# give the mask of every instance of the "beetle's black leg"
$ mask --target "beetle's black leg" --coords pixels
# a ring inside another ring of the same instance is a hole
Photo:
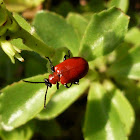
[[[48,88],[48,84],[47,87],[45,94],[44,103],[44,110],[46,107],[46,99]]]
[[[65,55],[64,58],[64,62],[66,59],[66,57],[70,58],[70,50],[68,50],[68,55]]]
[[[67,84],[65,84],[63,85],[67,88],[70,88],[72,86],[72,82],[69,87]]]
[[[51,60],[50,61],[49,57],[45,57],[49,60],[51,69],[52,72],[55,72],[54,67]]]
[[[58,81],[56,87],[57,85],[57,89],[59,89],[59,84]]]
[[[46,99],[48,88],[49,86],[51,89],[52,85],[49,81],[50,80],[45,78],[44,81],[45,82],[35,82],[23,80],[24,82],[31,83],[35,83],[36,84],[41,83],[45,83],[45,84],[47,87],[45,94],[44,103],[44,108],[46,108]]]
[[[75,81],[74,80],[74,84],[79,85],[79,79]]]

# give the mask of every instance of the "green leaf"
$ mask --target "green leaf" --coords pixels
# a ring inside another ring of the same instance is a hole
[[[14,130],[9,132],[5,131],[4,130],[0,132],[0,136],[2,137],[2,140],[27,140],[31,139],[31,138],[33,134],[33,129],[31,125],[29,125],[29,123],[19,128],[14,129]]]
[[[93,16],[93,12],[86,12],[81,15],[88,21],[90,21]]]
[[[34,36],[38,38],[39,38],[36,33],[34,27],[32,27],[23,17],[22,18],[19,14],[15,13],[13,15],[14,18],[23,29],[30,33]],[[18,38],[19,39],[15,39],[11,40],[11,43],[18,48],[24,50],[30,50],[31,52],[31,49],[23,43],[22,39]]]
[[[92,60],[100,56],[105,55],[113,51],[123,40],[123,39],[128,27],[129,17],[123,13],[123,12],[118,9],[113,7],[113,8],[106,10],[98,14],[94,14],[88,25],[84,34],[84,36],[81,43],[81,50],[80,55],[88,60]]]
[[[120,90],[117,89],[117,91],[115,85],[110,81],[109,80],[105,80],[103,84],[104,88],[109,92],[112,92],[114,90],[116,91],[113,93],[114,95],[112,99],[112,103],[115,107],[119,115],[121,120],[124,125],[126,134],[129,135],[130,135],[131,129],[132,131],[132,126],[134,125],[135,115],[134,116],[134,111],[131,105],[128,101],[127,99]],[[133,92],[131,91],[130,91],[131,93]]]
[[[117,110],[117,111],[119,114],[121,120],[124,124],[125,128],[125,131],[127,135],[130,135],[132,128],[132,127],[134,123],[135,118],[134,111],[132,107],[128,101],[123,95],[123,93],[118,90],[115,92],[115,94],[113,98],[112,102]]]
[[[118,8],[119,8],[126,13],[128,9],[129,4],[129,0],[110,0],[108,5],[109,7],[116,6]]]
[[[112,92],[108,92],[98,83],[92,83],[89,91],[87,107],[85,118],[84,128],[83,128],[85,140],[126,140],[127,138],[125,132],[124,126],[122,122],[119,114],[115,103],[118,103],[116,102],[114,103],[116,92],[112,90]],[[127,111],[129,110],[125,110],[124,115]],[[120,107],[119,109],[121,109]],[[118,108],[118,105],[117,106]]]
[[[140,46],[138,46],[133,48],[129,51],[128,55],[127,55],[121,59],[113,63],[110,68],[109,68],[107,72],[108,74],[109,75],[114,77],[127,78],[125,77],[132,79],[139,79],[140,77]]]
[[[67,17],[67,19],[68,23],[72,25],[73,27],[77,32],[80,39],[82,38],[86,28],[88,24],[88,22],[84,17],[79,14],[73,13],[69,13]]]
[[[29,32],[30,32],[32,27],[31,26],[25,19],[18,14],[17,13],[13,13],[13,16],[14,18],[22,28]]]
[[[47,109],[43,111],[36,116],[40,119],[51,119],[56,117],[65,110],[74,102],[82,95],[89,85],[89,81],[83,78],[82,80],[81,78],[79,85],[75,85],[74,87],[74,84],[71,88],[67,89],[64,87],[60,87],[62,88],[58,90],[55,94],[50,101],[47,106]]]
[[[140,29],[136,27],[132,27],[134,28],[131,28],[128,32],[125,37],[125,41],[126,41],[135,45],[140,45]]]
[[[25,123],[31,119],[39,113],[43,108],[45,91],[46,91],[46,87],[45,84],[36,84],[26,83],[22,81],[17,82],[19,83],[14,83],[11,85],[1,90],[0,99],[0,116],[1,120],[0,125],[3,129],[7,130],[7,131],[17,127]],[[48,75],[41,75],[33,77],[27,80],[31,81],[44,81],[42,80],[46,77],[48,77]],[[46,103],[48,103],[48,102],[55,91],[56,91],[56,87],[54,86],[48,90],[47,99]]]
[[[55,53],[55,50],[54,49],[47,46],[39,37],[36,33],[35,30],[35,28],[30,26],[30,24],[25,21],[22,17],[17,14],[14,14],[14,17],[15,19],[18,23],[20,27],[19,27],[18,31],[14,33],[14,34],[10,32],[8,35],[14,40],[11,41],[13,45],[20,49],[28,50],[32,50],[38,53],[43,56],[53,57]]]
[[[79,42],[78,37],[72,26],[69,25],[63,18],[56,14],[49,12],[42,11],[37,14],[34,20],[33,25],[34,25],[37,32],[37,33],[40,37],[47,45],[52,47],[55,48],[66,47],[71,50],[71,52],[75,55],[77,55],[79,50]]]

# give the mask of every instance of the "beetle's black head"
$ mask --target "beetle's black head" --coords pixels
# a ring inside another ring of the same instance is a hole
[[[52,84],[48,81],[50,80],[45,78],[44,80],[46,85],[49,87],[52,87]]]

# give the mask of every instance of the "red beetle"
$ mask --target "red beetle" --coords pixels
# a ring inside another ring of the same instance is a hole
[[[45,77],[44,82],[34,82],[22,80],[25,82],[32,83],[45,83],[47,87],[45,95],[44,104],[44,109],[46,106],[46,98],[48,87],[51,87],[53,83],[54,84],[57,84],[57,89],[59,89],[59,82],[61,82],[61,84],[62,84],[67,88],[71,87],[72,84],[79,84],[79,79],[83,78],[87,73],[89,68],[88,62],[83,58],[79,57],[74,57],[70,58],[70,51],[68,51],[68,55],[66,55],[64,56],[64,60],[63,62],[59,64],[54,67],[52,64],[51,59],[50,61],[49,57],[46,57],[49,61],[50,62],[51,70],[53,73],[54,74],[50,74],[48,79],[46,78]],[[71,83],[70,86],[69,86],[66,84]],[[65,58],[68,57],[68,59]]]

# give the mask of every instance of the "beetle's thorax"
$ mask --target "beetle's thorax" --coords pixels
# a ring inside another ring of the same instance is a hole
[[[58,72],[54,72],[54,73],[49,75],[49,82],[53,84],[55,84],[60,81],[60,76],[56,73]]]

